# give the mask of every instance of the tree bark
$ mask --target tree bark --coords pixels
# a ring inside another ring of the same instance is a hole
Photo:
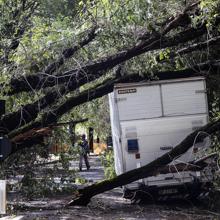
[[[150,163],[144,166],[137,169],[132,170],[122,174],[112,179],[103,181],[84,188],[79,190],[78,191],[72,201],[69,202],[69,205],[80,205],[84,206],[88,204],[91,198],[96,195],[115,188],[121,186],[125,185],[138,180],[144,178],[156,175],[159,169],[161,169],[168,164],[173,161],[173,159],[178,157],[186,152],[193,144],[195,138],[198,133],[202,131],[211,134],[220,130],[220,119],[210,123],[206,125],[195,131],[189,135],[179,144],[172,150]]]

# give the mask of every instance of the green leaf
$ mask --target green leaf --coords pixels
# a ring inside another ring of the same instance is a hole
[[[160,62],[162,60],[164,60],[165,56],[164,58],[164,53],[162,52],[160,52],[159,57]]]

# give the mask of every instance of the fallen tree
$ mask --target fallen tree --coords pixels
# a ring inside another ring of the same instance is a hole
[[[29,104],[24,105],[16,111],[3,116],[0,121],[0,126],[6,130],[10,140],[31,129],[44,127],[57,122],[62,115],[68,113],[72,108],[89,101],[102,96],[112,91],[114,84],[118,82],[138,81],[143,80],[143,77],[137,76],[124,76],[126,77],[117,76],[102,82],[95,86],[76,95],[74,95],[68,93],[73,92],[81,86],[107,75],[112,68],[128,60],[144,53],[171,47],[174,49],[190,44],[193,40],[202,39],[207,32],[206,21],[195,26],[189,25],[189,11],[193,8],[197,8],[199,1],[182,12],[165,21],[158,29],[158,32],[150,32],[147,38],[133,44],[126,49],[122,49],[108,56],[104,55],[99,59],[95,59],[80,66],[64,73],[53,74],[60,66],[64,64],[65,59],[72,57],[77,50],[91,42],[96,36],[96,28],[92,29],[84,39],[78,44],[62,51],[58,59],[53,62],[44,69],[44,73],[30,74],[19,74],[20,77],[13,76],[9,84],[8,94],[16,94],[25,91],[30,92],[34,89],[38,89],[50,87],[57,85],[58,88],[52,88],[41,98]],[[201,71],[204,75],[219,73],[219,60],[213,61],[201,64],[177,71],[171,71],[159,72],[154,75],[160,79],[165,79],[178,77],[200,75]],[[42,143],[41,139],[34,138],[27,141],[16,143],[13,152],[15,152],[21,148],[28,147],[37,143]],[[220,19],[217,15],[213,21],[216,26],[220,23]],[[67,98],[65,102],[58,102],[66,94],[69,94]],[[197,50],[199,46],[194,46],[192,50]],[[145,77],[146,80],[151,77]]]
[[[2,117],[0,122],[0,126],[5,128],[9,131],[19,128],[37,118],[39,112],[57,101],[60,97],[68,92],[74,91],[77,87],[81,85],[80,80],[77,84],[73,83],[66,86],[63,85],[58,88],[50,89],[43,97],[36,101],[30,104],[23,106],[15,112],[7,114]],[[190,77],[195,76],[202,76],[219,75],[220,69],[220,63],[219,59],[214,61],[210,61],[203,63],[198,64],[186,69],[175,71],[163,71],[154,73],[154,78],[162,80],[180,78]],[[96,98],[103,96],[112,91],[114,83],[121,82],[135,82],[145,80],[151,80],[150,74],[145,72],[144,76],[139,76],[137,72],[137,74],[133,74],[127,75],[123,77],[118,76],[114,79],[109,79],[109,82],[105,82],[108,84],[103,83],[104,87],[109,87],[101,93],[96,92]],[[75,96],[75,105],[69,105],[69,108],[72,108],[85,102],[94,99],[92,94],[96,91],[93,89],[89,89],[86,95],[85,91],[82,96],[80,93],[78,100]],[[50,124],[48,123],[53,123],[52,119],[51,121],[45,124],[45,123],[41,121],[44,127]],[[92,82],[92,77],[87,78]],[[59,114],[56,114],[57,118],[60,118]],[[84,84],[85,82],[84,78],[83,80]],[[48,113],[47,116],[48,119]]]
[[[152,78],[146,73],[145,75],[141,76],[137,74],[129,74],[124,76],[120,76],[120,72],[119,74],[114,76],[103,81],[93,87],[83,91],[77,95],[74,95],[68,98],[64,103],[52,106],[50,111],[43,114],[40,119],[34,121],[20,128],[14,130],[7,135],[14,142],[13,147],[12,153],[24,148],[26,146],[27,148],[30,144],[26,145],[27,139],[23,144],[20,138],[18,144],[15,137],[27,132],[32,129],[41,128],[49,126],[57,121],[62,116],[67,113],[73,108],[87,102],[101,97],[113,91],[114,84],[119,83],[137,82],[144,81],[148,81]],[[208,77],[213,74],[214,75],[218,75],[220,70],[220,65],[218,61],[214,62],[209,62],[196,65],[191,68],[186,69],[177,71],[167,71],[155,73],[154,77],[160,80],[164,80],[181,78],[197,76],[203,76]],[[27,122],[28,122],[30,118],[34,119],[37,114],[32,112],[29,115],[27,110],[22,116],[22,119]],[[10,116],[10,114],[3,117],[2,121],[5,127],[9,121],[11,125],[15,127],[16,120],[12,118],[14,117],[9,117],[10,121],[7,120],[6,116]],[[35,105],[37,111],[37,102]],[[38,141],[36,138],[38,145],[40,138]],[[28,143],[32,143],[30,139]],[[17,112],[18,115],[21,112]],[[33,139],[33,145],[35,142]],[[19,121],[16,123],[20,123]]]
[[[135,57],[148,52],[153,54],[156,50],[171,49],[175,56],[179,54],[186,54],[200,50],[206,47],[207,44],[214,45],[219,41],[219,31],[216,36],[209,40],[205,36],[211,33],[207,29],[207,19],[202,20],[196,25],[192,25],[190,18],[191,14],[188,14],[189,8],[180,13],[177,13],[158,27],[156,32],[150,30],[146,38],[142,38],[140,42],[132,41],[128,48],[125,44],[117,45],[108,52],[102,53],[102,47],[97,44],[98,50],[90,51],[96,53],[92,58],[80,59],[78,67],[71,67],[69,71],[54,74],[64,63],[66,59],[71,58],[77,50],[91,42],[96,35],[95,30],[77,45],[61,51],[61,55],[56,60],[46,67],[41,65],[42,73],[31,74],[32,71],[23,74],[20,72],[17,78],[17,72],[12,77],[4,94],[12,95],[24,92],[31,92],[34,90],[49,89],[47,88],[57,86],[46,91],[43,97],[29,104],[25,104],[15,112],[6,115],[1,118],[0,125],[7,130],[7,134],[13,142],[12,154],[24,148],[28,148],[38,144],[43,144],[45,134],[48,130],[43,130],[48,126],[57,122],[64,114],[68,113],[71,109],[84,103],[107,94],[112,91],[115,83],[121,82],[138,81],[152,79],[149,77],[140,77],[139,75],[121,76],[120,74],[107,79],[98,84],[94,80],[106,77],[111,69]],[[143,167],[121,175],[114,179],[98,183],[78,191],[70,205],[86,205],[94,195],[148,176],[157,175],[158,172],[162,173],[167,172],[166,167],[173,159],[187,151],[192,145],[193,140],[199,131],[203,130],[211,134],[219,130],[219,121],[211,123],[190,135],[173,150],[149,164]],[[176,66],[171,69],[180,69],[177,71],[166,71],[156,73],[153,77],[161,79],[176,78],[181,78],[187,76],[219,74],[219,55],[214,60],[210,59],[207,63],[201,63],[191,67],[185,63],[179,67]],[[69,94],[82,86],[93,81],[96,86],[86,85],[90,88],[79,93]],[[220,20],[217,12],[216,16],[212,20],[212,25],[218,28]],[[66,101],[60,102],[61,98],[67,94]],[[200,3],[198,2],[191,5],[199,10],[196,6]],[[13,46],[13,50],[17,48],[19,44]],[[199,62],[207,61],[207,59],[201,59]],[[94,56],[100,58],[92,60]],[[29,134],[28,139],[24,134]],[[102,56],[98,56],[101,50]],[[200,42],[195,45],[195,41]],[[84,61],[89,59],[89,63]],[[105,55],[109,53],[113,55]],[[152,75],[151,72],[147,75]],[[198,14],[192,15],[197,16]]]
[[[122,174],[112,179],[99,182],[79,190],[77,192],[69,203],[68,205],[83,205],[81,206],[87,205],[92,197],[96,195],[115,188],[121,186],[125,185],[140,179],[148,177],[157,175],[159,170],[171,162],[176,158],[185,153],[188,149],[192,147],[195,138],[199,132],[205,132],[211,134],[220,130],[220,119],[216,121],[208,124],[195,131],[189,135],[171,151],[167,153],[155,160],[144,166],[137,169],[132,170]]]
[[[188,11],[197,6],[198,2],[185,10],[184,10],[183,14],[174,16],[172,19],[167,19],[165,26],[161,25],[162,31],[159,33],[152,33],[140,42],[128,49],[120,51],[114,54],[82,65],[78,68],[62,73],[51,75],[56,70],[64,63],[65,59],[68,59],[73,56],[76,51],[91,42],[96,37],[96,27],[90,30],[87,36],[78,44],[72,47],[63,50],[62,55],[54,62],[46,67],[43,74],[40,73],[12,78],[9,84],[8,94],[15,94],[24,91],[31,91],[34,89],[44,88],[58,85],[57,87],[49,89],[43,97],[29,104],[24,105],[16,111],[5,115],[1,118],[0,127],[4,127],[7,133],[13,133],[24,125],[24,131],[26,131],[26,124],[36,119],[43,110],[50,107],[53,109],[53,106],[60,100],[62,96],[66,95],[82,86],[95,80],[108,73],[108,71],[119,64],[139,55],[147,52],[169,47],[174,47],[189,42],[202,36],[207,33],[207,29],[205,23],[196,27],[187,27],[184,31],[179,31],[171,36],[164,36],[172,30],[178,29],[181,25],[183,19],[187,16]],[[202,71],[210,73],[218,73],[218,60],[204,64],[199,64],[190,68],[179,71],[179,77],[186,75],[197,75]],[[45,116],[43,120],[32,123],[31,130],[35,124],[37,127],[42,126],[46,126],[50,123],[54,122],[59,118],[61,114],[54,115],[48,114],[44,114]],[[73,107],[85,102],[85,99],[78,98],[77,102],[73,105],[66,106],[62,112],[68,112]],[[167,72],[158,73],[160,79],[169,78],[172,73]],[[219,22],[220,18],[216,16],[215,20],[216,26]],[[65,105],[57,106],[60,110]],[[107,94],[104,91],[102,95]],[[92,99],[87,99],[88,101]]]

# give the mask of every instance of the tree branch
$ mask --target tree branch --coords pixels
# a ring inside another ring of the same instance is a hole
[[[65,60],[71,58],[78,50],[82,48],[88,44],[95,38],[97,34],[96,31],[97,27],[95,26],[89,31],[87,35],[84,39],[74,46],[66,49],[63,51],[61,57],[54,62],[48,65],[45,69],[44,73],[30,74],[32,75],[25,76],[21,76],[17,78],[12,78],[10,82],[11,87],[10,91],[7,92],[6,95],[11,95],[24,91],[32,91],[32,89],[39,89],[47,87],[48,86],[42,86],[48,81],[50,85],[52,80],[53,82],[53,86],[55,85],[57,80],[57,76],[55,76],[49,75],[55,72],[57,70],[64,64]]]
[[[63,95],[75,90],[79,86],[90,81],[90,82],[94,80],[93,75],[86,78],[79,79],[78,84],[72,84],[70,83],[66,86],[61,85],[59,89],[52,89],[46,93],[46,95],[40,99],[30,104],[28,104],[20,108],[18,111],[10,113],[2,117],[0,121],[0,127],[4,127],[9,131],[19,128],[37,118],[38,113],[50,105],[57,102]],[[216,75],[220,74],[220,61],[211,61],[199,64],[194,66],[190,68],[185,69],[176,71],[168,71],[158,72],[154,74],[155,78],[162,80],[178,78],[182,78],[201,75],[206,76],[210,76],[211,74]],[[74,104],[66,104],[65,108],[69,108],[69,110],[79,104],[81,104],[93,99],[92,94],[94,94],[94,98],[98,98],[99,90],[101,91],[101,96],[111,92],[113,88],[113,84],[119,81],[129,82],[130,80],[137,81],[148,80],[152,80],[149,73],[145,73],[145,76],[142,77],[137,74],[132,74],[124,77],[120,77],[116,76],[115,79],[109,80],[104,84],[90,90],[88,90],[83,93],[79,95],[78,99],[74,96]],[[63,114],[67,112],[63,110],[63,113],[59,113],[55,111],[50,114],[46,113],[45,114],[44,118],[52,117],[55,119],[50,119],[51,123],[59,118],[59,114]],[[106,89],[100,90],[102,88],[106,88],[108,85],[110,90]],[[60,106],[55,108],[58,109],[62,107]],[[43,124],[46,122],[42,122]]]
[[[47,74],[51,74],[55,72],[55,71],[59,69],[59,67],[63,65],[65,60],[71,58],[78,50],[82,48],[86,45],[90,43],[96,36],[96,31],[97,27],[95,25],[88,33],[86,37],[76,45],[72,47],[66,49],[62,52],[62,56],[54,62],[50,64],[50,65],[46,67],[44,72]]]
[[[174,52],[171,52],[169,55],[169,59],[173,59],[174,57],[190,53],[195,51],[199,51],[204,49],[208,49],[210,47],[217,46],[220,42],[220,36],[218,36],[213,38],[212,38],[206,41],[193,44],[186,47],[180,49]],[[157,61],[160,62],[165,60],[161,60],[159,54],[156,58]]]
[[[177,50],[176,54],[179,55],[181,55],[195,51],[205,49],[209,47],[210,46],[214,46],[219,43],[220,43],[220,36],[219,36],[212,38],[204,42],[200,42],[189,46],[181,49]]]
[[[101,59],[85,65],[79,69],[75,69],[59,74],[55,76],[49,76],[45,77],[45,73],[25,76],[21,76],[20,78],[15,78],[11,79],[9,86],[10,86],[10,94],[18,93],[24,91],[30,91],[32,88],[37,90],[42,88],[51,87],[55,85],[64,83],[69,82],[77,84],[81,80],[87,81],[88,76],[93,75],[94,78],[98,77],[104,74],[107,70],[111,69],[119,64],[144,53],[155,50],[176,46],[182,43],[185,43],[192,40],[197,38],[206,33],[206,28],[203,24],[200,28],[190,28],[185,31],[181,32],[177,34],[172,37],[154,36],[146,41],[139,44],[124,51],[119,52],[115,54]]]

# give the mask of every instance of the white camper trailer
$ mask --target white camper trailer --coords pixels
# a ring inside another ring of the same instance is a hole
[[[132,83],[116,84],[113,92],[109,96],[111,123],[113,144],[115,163],[115,167],[117,175],[142,166],[147,164],[171,150],[175,146],[182,141],[185,137],[196,129],[208,123],[208,111],[206,89],[205,79],[202,77],[193,77],[191,78],[177,79],[139,83]],[[209,175],[211,173],[205,175],[201,172],[196,172],[187,171],[183,172],[170,173],[146,178],[125,186],[125,191],[135,190],[144,186],[147,188],[156,187],[158,193],[158,186],[162,195],[164,192],[171,193],[175,193],[177,189],[164,189],[166,187],[181,186],[195,182],[195,177],[197,182],[210,182]],[[193,146],[186,153],[177,159],[174,163],[183,162],[188,162],[193,160],[195,156]],[[203,146],[207,146],[208,143],[202,143]]]

